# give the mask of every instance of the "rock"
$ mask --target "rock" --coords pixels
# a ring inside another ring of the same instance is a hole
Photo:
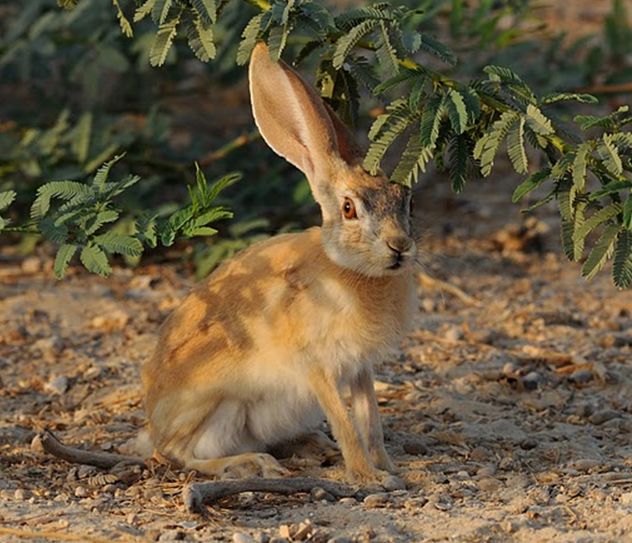
[[[455,343],[461,339],[461,333],[456,327],[452,326],[447,329],[443,335],[443,339],[447,342],[451,343]]]
[[[537,447],[537,442],[535,439],[531,438],[524,438],[520,443],[520,447],[524,450],[529,450],[533,449]]]
[[[586,384],[593,379],[593,372],[587,369],[581,369],[576,371],[569,375],[568,380],[572,383],[579,385]]]
[[[571,463],[571,467],[579,471],[584,472],[590,471],[596,467],[601,465],[600,461],[594,459],[587,458],[583,459],[579,459]]]
[[[46,382],[45,389],[49,392],[60,395],[64,394],[68,390],[69,380],[67,376],[61,375],[52,375],[47,383]]]
[[[384,505],[388,502],[388,495],[385,493],[376,493],[367,495],[364,499],[363,502],[366,506],[371,508],[380,507]]]
[[[425,455],[429,452],[426,446],[421,440],[417,439],[408,439],[403,444],[403,449],[407,454],[416,455]]]
[[[36,273],[40,271],[42,266],[41,260],[35,256],[29,256],[22,261],[21,266],[21,270],[26,274],[32,274]]]
[[[495,465],[488,465],[486,466],[482,466],[482,467],[478,469],[476,473],[478,477],[482,478],[491,477],[496,474],[497,468]]]
[[[622,494],[619,498],[619,502],[623,505],[627,506],[631,506],[632,504],[632,492],[627,492]]]
[[[591,416],[590,416],[589,420],[592,424],[596,425],[600,425],[614,418],[617,418],[621,416],[618,412],[608,409],[598,411]]]
[[[32,346],[41,353],[42,358],[48,361],[54,360],[56,356],[60,353],[63,348],[63,343],[61,339],[57,336],[50,336],[52,337],[41,338],[34,342]]]
[[[293,525],[290,530],[292,535],[292,541],[303,541],[310,538],[314,530],[313,526],[309,520],[305,520],[297,525]]]
[[[186,537],[186,532],[179,530],[172,530],[163,533],[159,536],[158,541],[183,541]]]
[[[31,497],[31,493],[30,491],[25,489],[19,488],[20,489],[16,489],[13,496],[15,500],[22,501],[29,499]]]
[[[279,537],[272,537],[269,541],[269,543],[289,543],[289,540],[285,538]]]
[[[382,485],[385,490],[389,491],[406,490],[406,483],[403,479],[393,475],[389,475],[383,480]]]
[[[256,543],[269,543],[270,539],[270,537],[267,533],[263,532],[261,532],[254,537]]]
[[[311,490],[310,494],[313,500],[316,501],[326,500],[329,501],[335,501],[335,497],[321,487],[315,487]]]
[[[327,540],[327,543],[353,543],[351,539],[347,537],[343,536],[336,536]]]
[[[256,543],[255,539],[249,535],[245,533],[237,533],[233,534],[232,539],[233,543]]]
[[[74,495],[79,498],[84,498],[89,496],[89,490],[82,486],[77,486],[74,491]]]
[[[343,497],[337,502],[343,505],[353,505],[357,504],[357,500],[355,498],[351,497]]]
[[[522,384],[525,390],[536,390],[542,381],[542,376],[537,372],[534,371],[530,372],[521,379]]]
[[[124,328],[128,322],[130,318],[128,314],[121,310],[115,310],[103,315],[99,315],[93,318],[90,323],[92,328],[106,332],[120,330]]]
[[[288,525],[281,525],[279,528],[279,533],[280,537],[287,539],[290,539],[291,536],[290,531],[290,526]]]

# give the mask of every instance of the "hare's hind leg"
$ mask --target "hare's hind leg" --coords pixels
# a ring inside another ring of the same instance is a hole
[[[243,453],[241,454],[213,459],[199,459],[193,458],[186,461],[185,467],[189,469],[193,469],[206,475],[223,479],[228,478],[243,478],[260,476],[268,478],[281,477],[289,474],[288,470],[283,467],[272,455],[265,453]]]
[[[252,476],[277,477],[288,473],[272,455],[264,453],[265,444],[255,439],[248,427],[248,407],[243,401],[225,399],[208,415],[201,427],[191,449],[184,462],[186,468],[196,470],[207,475],[222,478],[239,478]]]
[[[294,456],[301,458],[318,460],[320,463],[327,462],[340,457],[340,450],[336,443],[332,440],[321,430],[314,431],[300,436],[294,440],[286,442],[274,447],[272,450],[273,455],[280,458],[287,458]]]

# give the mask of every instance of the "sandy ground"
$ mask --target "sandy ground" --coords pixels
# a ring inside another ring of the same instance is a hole
[[[245,494],[220,501],[204,517],[184,512],[181,488],[196,475],[157,465],[145,470],[121,466],[108,470],[70,465],[44,454],[33,440],[36,430],[48,427],[67,443],[94,450],[121,451],[144,424],[138,371],[154,344],[159,324],[192,284],[187,274],[168,266],[118,270],[106,281],[77,271],[62,283],[52,280],[45,256],[19,261],[5,255],[0,272],[0,541],[41,541],[73,537],[80,541],[254,541],[364,542],[455,541],[632,541],[632,291],[616,292],[606,273],[589,283],[558,252],[553,210],[544,209],[538,221],[521,230],[507,223],[519,221],[518,208],[507,205],[512,183],[488,183],[457,199],[447,198],[447,189],[437,185],[418,194],[418,214],[428,233],[425,242],[427,271],[462,289],[476,301],[470,305],[450,293],[420,285],[415,326],[398,355],[379,368],[377,383],[388,448],[401,470],[407,489],[331,501],[317,492],[286,497],[269,494]],[[309,475],[339,480],[343,473],[339,462],[330,465],[289,459],[284,462],[295,476]]]

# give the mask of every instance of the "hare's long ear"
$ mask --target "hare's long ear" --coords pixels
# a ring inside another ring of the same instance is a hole
[[[312,88],[304,82],[298,74],[282,61],[274,62],[270,58],[267,46],[260,42],[253,51],[250,63],[249,74],[251,101],[255,121],[264,139],[273,150],[305,173],[310,183],[315,199],[320,202],[327,191],[327,186],[331,176],[331,167],[336,157],[340,157],[336,130],[322,100]]]

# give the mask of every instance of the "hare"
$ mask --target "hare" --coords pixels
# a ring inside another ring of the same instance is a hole
[[[220,266],[188,296],[163,324],[155,352],[142,369],[150,436],[155,450],[165,457],[210,476],[278,476],[287,472],[268,451],[274,446],[311,434],[327,418],[343,457],[348,480],[373,484],[395,469],[385,449],[373,382],[372,365],[396,347],[410,319],[415,303],[413,272],[416,248],[411,232],[410,191],[379,176],[370,176],[361,167],[358,151],[343,123],[295,71],[282,62],[272,62],[266,46],[260,42],[253,51],[248,75],[254,119],[265,141],[277,153],[304,172],[322,212],[322,226],[299,233],[285,234],[257,243]],[[351,392],[351,414],[341,394],[341,388],[348,386]]]

